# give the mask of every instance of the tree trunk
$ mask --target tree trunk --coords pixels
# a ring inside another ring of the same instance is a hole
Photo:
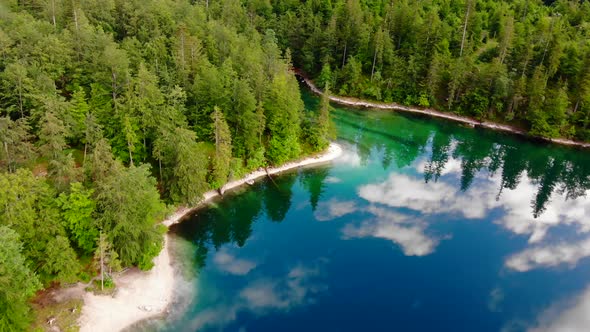
[[[55,8],[55,0],[51,0],[52,12],[52,20],[54,28],[56,27],[56,23]]]
[[[579,98],[576,102],[575,106],[572,112],[572,113],[576,113],[579,106],[580,100]]]
[[[527,52],[527,53],[521,76],[521,78],[524,78],[526,74],[526,70],[528,65],[528,63],[530,59],[530,54],[528,49]]]
[[[544,60],[549,47],[549,43],[551,42],[551,36],[554,24],[554,21],[551,17],[551,22],[550,29],[549,33],[550,35],[545,44],[543,55],[541,60],[540,65],[542,65],[544,64]]]
[[[342,65],[342,69],[344,67],[345,63],[347,48],[347,42],[345,42],[345,45],[343,53]]]
[[[372,67],[371,74],[371,82],[373,81],[374,71],[376,62],[377,54],[377,48],[375,48],[375,50],[374,54]]]
[[[22,82],[20,76],[18,79],[18,84],[19,102],[19,106],[21,117],[24,118],[23,104],[22,91]]]
[[[116,104],[117,106],[116,99],[117,95],[116,91],[117,83],[116,85],[116,80],[117,76],[114,70],[112,70],[112,97],[113,99],[114,109],[116,112]]]
[[[9,173],[12,172],[11,167],[11,162],[9,154],[8,145],[6,141],[3,142],[3,143],[7,160],[8,171]]]
[[[460,56],[462,56],[466,35],[466,31],[469,15],[470,11],[471,3],[469,0],[467,3],[467,7],[464,25],[460,51]]]
[[[104,260],[103,241],[103,236],[101,231],[100,236],[100,241],[99,239],[100,245],[100,252],[101,258],[100,256],[101,262],[100,261],[101,270],[101,291],[104,291]]]
[[[185,38],[184,31],[182,31],[180,43],[180,54],[181,68],[184,73],[185,70]]]
[[[77,15],[77,11],[75,7],[74,0],[72,0],[73,15],[74,19],[74,20],[76,31],[79,31],[79,28]]]
[[[86,165],[85,164],[86,159],[87,155],[87,149],[88,143],[85,143],[84,149],[84,153],[82,166]]]
[[[128,146],[130,161],[130,165],[133,166],[134,164],[132,154],[132,146],[131,142],[128,141]]]
[[[214,123],[215,129],[215,135],[216,153],[217,158],[219,155],[220,146],[219,137],[219,110],[216,110],[215,113],[215,125]]]
[[[160,180],[161,184],[163,182],[162,177],[163,179],[162,174],[162,165],[161,158],[158,158],[159,168],[159,172]]]

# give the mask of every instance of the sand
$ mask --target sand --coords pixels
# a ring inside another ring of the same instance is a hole
[[[84,305],[79,321],[81,332],[119,331],[138,322],[152,317],[166,314],[169,307],[173,300],[175,283],[177,282],[171,262],[169,251],[169,239],[166,234],[163,251],[154,259],[154,267],[148,272],[132,269],[115,278],[117,290],[114,296],[96,295],[86,292],[83,297]],[[332,143],[326,152],[320,155],[289,163],[277,168],[270,168],[253,172],[241,179],[229,182],[220,190],[224,192],[251,182],[266,176],[279,173],[303,166],[328,162],[341,155],[342,149],[338,144]],[[178,222],[195,208],[182,207],[162,222],[165,226],[169,226]],[[219,191],[210,191],[204,194],[204,198],[197,206],[202,204],[219,195]]]
[[[131,269],[115,279],[117,290],[114,297],[101,295],[95,295],[89,292],[84,294],[84,304],[79,322],[81,332],[118,331],[138,321],[157,315],[165,313],[168,306],[172,299],[174,283],[174,273],[171,263],[168,248],[168,237],[166,234],[164,248],[154,261],[155,265],[149,272],[143,272],[137,269]]]

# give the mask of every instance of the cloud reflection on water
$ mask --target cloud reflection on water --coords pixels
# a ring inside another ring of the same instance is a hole
[[[527,332],[588,332],[590,325],[590,286],[580,295],[566,301],[559,301],[551,306],[540,314],[534,327],[529,328]]]
[[[457,160],[451,158],[445,167],[438,182],[426,182],[417,176],[392,172],[384,182],[363,185],[358,188],[358,195],[370,203],[397,209],[403,208],[418,211],[427,221],[438,215],[456,216],[469,219],[482,219],[491,214],[493,210],[502,211],[493,222],[518,235],[527,235],[529,244],[541,244],[546,238],[549,230],[559,225],[574,227],[577,233],[584,234],[590,230],[590,205],[586,199],[567,199],[558,193],[554,193],[551,198],[552,202],[541,216],[534,218],[530,211],[531,199],[537,190],[537,185],[524,174],[518,186],[514,189],[506,189],[499,195],[501,180],[499,176],[486,176],[479,173],[474,180],[475,184],[463,193],[457,184],[461,169]],[[590,238],[573,244],[563,245],[554,245],[548,244],[524,250],[514,255],[506,262],[506,266],[517,271],[525,271],[538,267],[556,266],[565,263],[574,265],[581,259],[590,255]],[[391,223],[385,220],[372,224],[364,223],[365,231],[356,230],[356,234],[371,235],[375,236],[379,233],[378,226],[382,229]],[[425,164],[423,160],[414,164],[418,174],[424,171]],[[395,226],[387,226],[389,230],[376,237],[394,238],[383,234],[395,231]],[[427,225],[421,225],[420,230],[426,229]],[[427,250],[423,253],[431,253]]]
[[[433,252],[439,241],[438,239],[432,238],[425,234],[426,225],[423,221],[414,219],[410,216],[380,208],[370,206],[367,211],[373,214],[376,218],[364,221],[360,225],[348,224],[342,230],[343,238],[348,239],[352,238],[373,237],[385,239],[389,240],[399,245],[406,256],[422,256],[427,255]]]
[[[197,313],[188,325],[191,330],[198,330],[208,327],[215,327],[221,329],[232,324],[236,320],[239,313],[249,313],[261,316],[273,311],[287,312],[298,307],[304,306],[315,302],[314,296],[328,288],[321,279],[322,269],[326,263],[326,259],[318,259],[315,264],[307,265],[299,264],[292,267],[283,275],[278,277],[261,276],[255,275],[251,276],[247,274],[242,276],[246,284],[236,292],[232,292],[233,296],[225,301],[216,300],[217,305],[209,307]],[[234,260],[244,260],[236,258]],[[220,293],[225,293],[220,289]]]
[[[358,209],[355,201],[347,200],[348,201],[343,201],[335,199],[331,199],[324,202],[320,202],[314,214],[315,218],[319,221],[328,221],[354,212]]]
[[[250,260],[237,258],[231,253],[229,249],[224,247],[215,253],[213,260],[219,270],[230,274],[239,275],[246,275],[253,269],[258,265],[255,262]]]
[[[538,246],[526,249],[509,257],[506,262],[506,266],[511,269],[522,272],[541,267],[552,267],[564,264],[569,264],[572,268],[583,258],[590,256],[590,238],[574,243],[562,243],[554,245]]]
[[[539,190],[540,183],[530,178],[525,170],[521,175],[518,185],[512,189],[503,187],[501,175],[477,173],[470,188],[463,192],[457,184],[462,174],[461,159],[449,158],[436,181],[426,182],[419,176],[425,172],[428,163],[424,159],[413,162],[414,174],[403,174],[395,170],[382,182],[362,185],[357,188],[357,194],[371,205],[366,211],[375,216],[358,224],[347,224],[342,231],[345,238],[371,237],[387,239],[398,244],[406,256],[423,256],[434,252],[440,240],[427,235],[428,225],[440,215],[456,216],[468,219],[483,219],[498,210],[497,218],[492,221],[514,234],[528,237],[528,246],[505,259],[505,266],[512,271],[525,272],[533,269],[565,266],[575,268],[579,261],[590,256],[590,203],[586,198],[590,191],[586,191],[578,198],[570,199],[558,190],[551,193],[545,211],[535,217],[531,212],[531,206]],[[568,300],[555,303],[540,314],[534,327],[527,328],[529,332],[575,332],[590,331],[590,285],[583,293]],[[505,295],[501,288],[494,288],[490,294],[488,309],[494,312],[500,311]],[[559,226],[571,230],[577,235],[574,241],[551,231]],[[400,212],[401,208],[419,212],[419,218]],[[527,324],[519,323],[519,330],[525,330]]]

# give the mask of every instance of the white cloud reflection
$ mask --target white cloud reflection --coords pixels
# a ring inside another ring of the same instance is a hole
[[[482,175],[477,175],[473,185],[463,193],[456,183],[461,175],[460,163],[451,157],[443,173],[447,175],[442,177],[436,182],[432,181],[427,183],[416,175],[393,173],[383,182],[364,185],[358,188],[358,195],[373,204],[379,204],[395,208],[405,208],[420,212],[426,218],[430,215],[445,214],[470,219],[481,219],[490,215],[495,208],[501,211],[493,222],[515,234],[528,236],[528,243],[539,244],[544,241],[549,230],[559,225],[574,227],[578,233],[590,232],[590,204],[584,198],[568,200],[558,193],[553,193],[545,211],[537,219],[532,216],[531,200],[537,195],[538,187],[524,172],[516,189],[512,190],[504,188],[501,195],[497,195],[502,185],[500,176],[489,177]],[[506,263],[507,267],[521,272],[537,267],[545,267],[556,266],[564,263],[575,264],[581,259],[590,255],[590,239],[576,244],[539,247],[528,249],[512,257]],[[414,164],[419,174],[423,173],[426,162],[420,161]]]
[[[343,228],[342,232],[344,239],[354,238],[373,237],[387,239],[399,245],[406,256],[423,256],[432,253],[439,242],[437,238],[432,238],[425,234],[426,224],[420,220],[416,220],[409,216],[400,213],[388,211],[377,207],[371,207],[367,210],[372,213],[376,218],[364,221],[359,225],[348,224]]]
[[[242,259],[235,257],[230,251],[230,250],[224,247],[215,253],[213,260],[219,270],[230,274],[239,275],[246,275],[258,265],[255,262],[250,260]]]
[[[321,202],[319,203],[315,213],[315,218],[320,221],[326,221],[334,219],[352,213],[357,210],[356,202],[352,201],[342,201],[335,199],[329,199],[331,200]]]
[[[326,183],[341,183],[342,181],[343,180],[337,177],[332,176],[328,176],[324,181]]]
[[[508,258],[506,262],[507,267],[520,272],[528,271],[535,268],[544,267],[551,267],[563,264],[568,264],[573,267],[583,258],[590,256],[590,238],[582,241],[574,243],[563,243],[555,245],[539,246],[524,250]]]
[[[488,309],[493,312],[500,312],[501,310],[501,305],[504,300],[505,296],[504,291],[500,288],[494,288],[490,293],[490,297],[488,301]]]
[[[356,146],[351,145],[347,144],[343,144],[342,154],[332,162],[338,164],[343,164],[354,167],[361,167],[361,159],[359,154],[358,154]]]
[[[314,296],[327,289],[327,285],[320,281],[323,266],[327,261],[320,259],[313,265],[297,265],[289,269],[287,273],[280,277],[270,277],[260,276],[250,279],[242,289],[238,291],[236,295],[216,306],[208,307],[197,314],[189,324],[189,330],[197,330],[207,327],[216,327],[220,329],[233,323],[240,312],[248,312],[258,315],[263,315],[273,311],[279,311],[286,312],[294,308],[314,303]]]
[[[288,310],[289,308],[313,302],[313,299],[308,296],[316,293],[325,288],[320,285],[313,285],[312,278],[318,276],[320,272],[318,268],[311,268],[299,265],[290,270],[288,274],[282,279],[260,279],[251,283],[240,292],[240,298],[244,300],[247,307],[254,312],[270,309],[277,309]]]
[[[568,199],[558,190],[552,192],[545,210],[538,218],[533,217],[533,202],[539,190],[539,183],[523,172],[515,189],[502,188],[501,172],[491,176],[484,171],[476,174],[471,187],[462,193],[458,185],[462,173],[461,161],[452,157],[452,152],[437,182],[425,183],[423,176],[427,163],[425,159],[419,160],[412,165],[417,172],[411,175],[394,172],[384,181],[361,186],[357,189],[358,195],[372,206],[401,210],[408,209],[419,212],[419,220],[414,220],[402,213],[390,213],[388,217],[376,214],[376,218],[364,221],[358,225],[350,224],[343,229],[344,237],[361,237],[370,236],[388,239],[400,245],[406,255],[424,255],[433,252],[440,241],[427,235],[427,226],[439,215],[446,215],[445,221],[456,217],[468,219],[480,219],[494,217],[492,221],[510,233],[528,237],[528,247],[507,257],[503,264],[509,269],[518,272],[524,272],[539,268],[576,267],[579,261],[590,256],[590,210],[589,191],[577,199]],[[590,285],[582,293],[566,301],[559,301],[541,313],[533,327],[522,321],[513,321],[513,327],[506,326],[507,330],[538,332],[590,332]],[[498,286],[489,293],[488,309],[494,312],[502,311],[502,305],[507,294]],[[566,229],[579,235],[578,240],[566,242],[560,233]]]
[[[486,200],[476,199],[472,196],[480,197],[481,192],[470,192],[466,195],[458,193],[459,189],[455,186],[442,181],[425,183],[424,180],[401,174],[392,173],[387,180],[381,183],[364,185],[358,189],[359,196],[372,203],[378,203],[392,207],[401,208],[408,208],[426,214],[434,214],[449,213],[460,214],[467,218],[483,218],[490,208],[489,204]]]
[[[559,301],[551,306],[540,314],[534,327],[529,328],[527,332],[587,332],[590,328],[590,286],[579,295],[569,300]]]

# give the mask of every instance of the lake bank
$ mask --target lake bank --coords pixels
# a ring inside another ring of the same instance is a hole
[[[328,166],[294,172],[238,190],[224,199],[219,199],[172,228],[171,233],[188,246],[183,264],[193,273],[187,281],[194,294],[182,313],[168,316],[160,332],[189,331],[210,332],[225,331],[290,332],[305,331],[390,331],[392,326],[409,331],[445,331],[560,330],[564,325],[585,327],[582,310],[590,273],[590,257],[582,249],[587,243],[589,197],[590,153],[554,145],[539,144],[500,132],[475,130],[449,122],[379,110],[356,110],[335,105],[332,115],[344,153]],[[303,89],[307,109],[315,109],[320,101],[309,90]],[[564,251],[576,253],[575,257],[561,255]],[[553,320],[565,308],[562,318]]]
[[[590,143],[588,143],[561,138],[549,138],[534,136],[523,130],[513,126],[485,121],[479,121],[468,117],[456,115],[439,111],[433,109],[413,107],[402,105],[395,103],[387,103],[367,101],[356,98],[330,95],[329,97],[330,101],[343,106],[370,108],[384,110],[394,110],[417,114],[421,114],[452,121],[464,124],[471,127],[477,127],[510,133],[557,144],[576,147],[590,148]],[[297,70],[296,73],[309,88],[314,93],[318,95],[323,95],[323,91],[318,88],[313,81]]]
[[[89,293],[83,294],[84,304],[79,322],[81,332],[88,331],[119,331],[136,323],[143,320],[167,314],[174,297],[174,286],[177,281],[169,252],[170,238],[166,235],[163,249],[154,260],[154,266],[150,271],[144,272],[134,268],[115,278],[117,289],[115,296],[100,296]],[[288,163],[282,166],[269,168],[255,171],[238,180],[232,181],[223,186],[222,192],[228,191],[269,175],[277,174],[305,166],[320,164],[331,161],[342,154],[342,149],[337,143],[331,143],[327,151],[319,155]],[[212,190],[205,193],[202,200],[194,207],[181,207],[161,223],[168,227],[179,222],[188,214],[214,198],[220,196],[219,190]]]
[[[243,178],[226,183],[221,189],[221,192],[225,192],[255,181],[266,176],[278,174],[290,170],[306,166],[319,164],[331,161],[335,159],[342,154],[342,150],[341,146],[335,143],[331,143],[326,152],[317,156],[311,157],[298,161],[289,162],[282,166],[278,167],[271,167],[264,169],[260,169],[250,173]],[[203,204],[207,203],[212,199],[220,196],[220,192],[217,190],[210,190],[203,195],[203,199],[194,207],[184,207],[180,208],[169,218],[162,223],[168,227],[182,220],[182,217],[197,209]]]

